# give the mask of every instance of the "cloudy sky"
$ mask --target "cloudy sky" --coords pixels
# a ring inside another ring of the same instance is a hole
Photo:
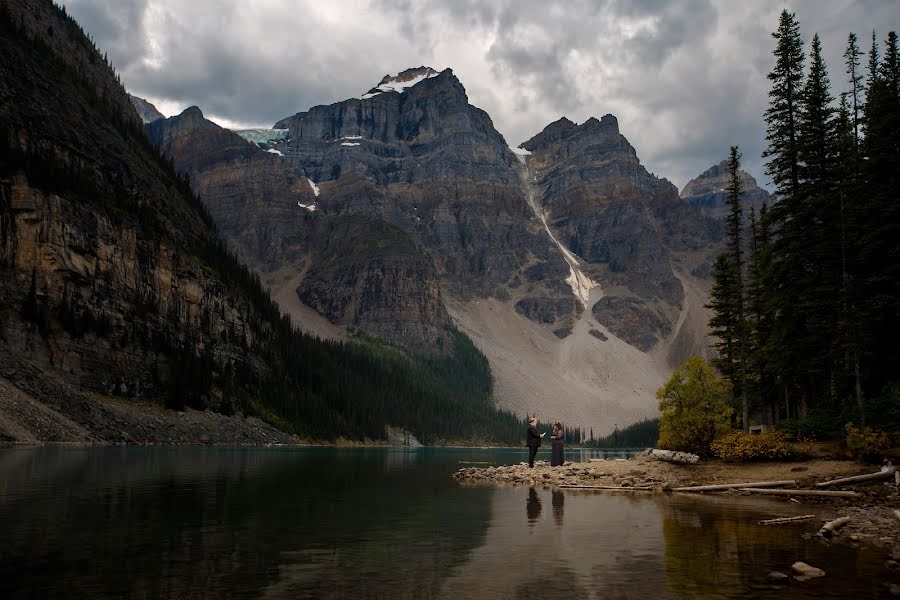
[[[198,0],[71,0],[64,2],[118,69],[129,92],[150,99],[167,116],[195,104],[210,118],[226,126],[268,126],[284,116],[365,93],[386,74],[421,65],[452,69],[466,88],[471,103],[488,111],[499,130],[514,147],[563,115],[577,122],[611,112],[619,118],[620,128],[649,170],[682,187],[690,178],[725,157],[732,143],[743,150],[745,168],[766,185],[760,154],[764,146],[763,112],[767,102],[767,75],[772,65],[773,31],[783,8],[796,12],[807,44],[815,31],[821,36],[834,88],[843,89],[845,75],[841,57],[849,31],[857,32],[866,51],[873,28],[881,35],[900,28],[900,4],[895,0],[759,0],[739,2],[728,0]]]

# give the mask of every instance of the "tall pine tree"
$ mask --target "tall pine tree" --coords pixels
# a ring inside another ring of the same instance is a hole
[[[749,432],[749,403],[748,364],[750,328],[745,309],[745,299],[743,241],[743,214],[741,199],[743,193],[740,166],[740,154],[736,146],[732,146],[727,164],[728,182],[726,189],[726,203],[730,209],[726,221],[726,252],[719,256],[714,265],[714,284],[711,294],[711,302],[708,306],[714,312],[710,324],[714,336],[721,341],[717,344],[720,354],[718,366],[730,381],[735,396],[740,396],[742,428]]]
[[[799,128],[804,56],[798,23],[794,14],[785,10],[781,13],[778,29],[772,35],[776,41],[774,69],[767,76],[773,84],[769,93],[770,104],[765,114],[768,146],[762,157],[767,158],[766,171],[774,183],[776,202],[770,210],[770,217],[775,236],[769,262],[762,285],[769,290],[774,308],[772,328],[762,349],[770,372],[776,373],[788,396],[795,381],[801,378],[802,365],[796,364],[792,346],[794,341],[803,335],[805,329],[800,308],[793,300],[800,291],[798,282],[803,273],[802,252],[797,251],[804,243],[802,220],[802,200],[799,196],[800,176],[799,149]]]

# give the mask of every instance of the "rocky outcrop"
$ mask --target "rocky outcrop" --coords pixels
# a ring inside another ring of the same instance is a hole
[[[153,104],[142,98],[129,94],[129,98],[138,115],[145,124],[161,119],[165,118],[163,114],[159,112]]]
[[[356,327],[415,351],[433,355],[446,354],[453,346],[448,331],[450,320],[442,301],[439,281],[432,265],[401,230],[386,223],[362,217],[338,217],[326,223],[327,230],[319,233],[314,257],[297,291],[301,300],[336,324]]]
[[[682,190],[680,196],[684,201],[693,206],[700,208],[703,214],[719,219],[724,219],[729,212],[726,203],[728,180],[727,160],[723,160],[718,164],[711,167],[695,178],[689,181]],[[740,170],[740,179],[743,192],[741,199],[745,222],[748,218],[751,206],[758,216],[763,204],[770,203],[770,194],[758,186],[756,180],[746,171]]]
[[[594,317],[612,333],[632,345],[643,351],[650,351],[658,342],[667,338],[672,331],[672,323],[664,313],[641,300],[635,297],[613,296],[607,296],[598,301],[593,307]]]

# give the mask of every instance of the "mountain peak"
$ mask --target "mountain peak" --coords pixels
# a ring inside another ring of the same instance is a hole
[[[360,98],[367,99],[382,93],[391,92],[403,93],[405,91],[426,79],[442,74],[431,67],[423,66],[403,70],[395,75],[388,74],[384,76],[377,86],[369,90],[366,94]]]

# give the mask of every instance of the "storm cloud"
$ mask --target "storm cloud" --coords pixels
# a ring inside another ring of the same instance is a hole
[[[845,89],[842,57],[848,32],[857,32],[865,50],[873,28],[882,36],[898,27],[900,10],[895,0],[815,0],[738,2],[706,0],[350,0],[325,3],[318,0],[270,0],[247,2],[211,0],[70,0],[65,6],[108,54],[130,92],[152,101],[167,116],[194,104],[223,126],[266,125],[307,108],[363,94],[385,75],[412,66],[451,67],[466,88],[470,102],[488,111],[499,130],[514,147],[563,115],[577,122],[611,112],[649,170],[682,186],[692,177],[725,157],[731,144],[741,145],[746,169],[765,185],[761,155],[765,135],[762,115],[766,107],[773,43],[771,36],[783,8],[796,12],[806,41],[819,32],[835,92]]]

